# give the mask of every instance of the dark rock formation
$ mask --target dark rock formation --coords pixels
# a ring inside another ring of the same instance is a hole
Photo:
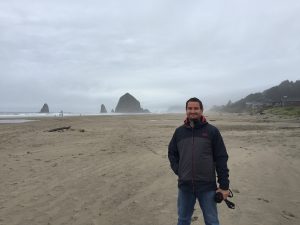
[[[141,108],[140,103],[137,99],[128,93],[124,94],[126,95],[121,96],[115,110],[116,113],[149,113],[149,110]]]
[[[41,113],[49,113],[49,108],[46,102],[41,109],[40,112]]]
[[[112,108],[111,113],[114,113],[114,109],[113,110]]]
[[[104,104],[102,104],[101,107],[100,113],[107,113],[107,112],[106,108]]]

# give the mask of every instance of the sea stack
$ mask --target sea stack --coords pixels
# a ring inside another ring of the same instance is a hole
[[[128,93],[124,94],[126,95],[121,96],[116,107],[115,112],[118,113],[147,113],[150,111],[146,109],[145,110],[141,108],[140,103],[137,99],[130,94]]]
[[[107,113],[107,112],[106,108],[104,104],[102,104],[101,107],[100,113]]]
[[[40,113],[49,113],[49,108],[47,103],[45,103],[42,108],[41,107]]]

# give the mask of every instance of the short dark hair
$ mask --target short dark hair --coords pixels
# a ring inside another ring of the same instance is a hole
[[[187,109],[188,103],[191,102],[198,102],[200,106],[200,108],[203,112],[203,104],[202,103],[198,98],[194,97],[192,99],[191,97],[188,101],[187,99],[186,106],[186,111]]]

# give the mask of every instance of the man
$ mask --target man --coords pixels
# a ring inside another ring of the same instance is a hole
[[[216,192],[221,192],[225,200],[229,194],[229,171],[227,165],[228,155],[221,135],[218,129],[207,122],[203,115],[203,107],[202,102],[196,97],[189,99],[186,103],[186,119],[183,125],[177,128],[170,142],[168,150],[168,157],[173,171],[178,177],[178,200],[177,204],[178,210],[178,225],[190,225],[195,203],[197,198],[200,205],[206,225],[219,225],[217,209],[216,203],[214,199]],[[217,187],[216,180],[216,172],[217,172],[219,188]]]

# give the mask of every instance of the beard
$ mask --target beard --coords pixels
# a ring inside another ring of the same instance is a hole
[[[191,120],[195,121],[200,120],[200,119],[202,115],[200,114],[189,114],[188,116],[189,120]]]

